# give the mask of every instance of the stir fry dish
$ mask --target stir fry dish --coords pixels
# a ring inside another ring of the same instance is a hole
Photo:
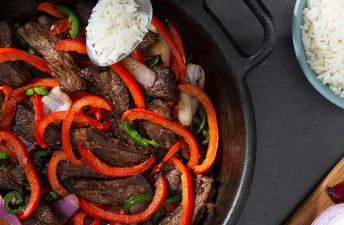
[[[169,224],[200,224],[208,214],[214,214],[216,206],[213,202],[215,193],[215,185],[213,167],[216,158],[219,137],[216,113],[211,101],[204,91],[205,72],[201,66],[194,64],[184,49],[182,37],[176,26],[165,18],[153,17],[148,31],[139,45],[130,55],[119,62],[107,67],[96,66],[88,58],[86,46],[86,27],[94,6],[89,1],[79,0],[73,5],[61,5],[48,2],[40,2],[37,7],[37,16],[25,21],[4,20],[0,22],[0,194],[0,225],[35,224],[59,225],[66,224]]]

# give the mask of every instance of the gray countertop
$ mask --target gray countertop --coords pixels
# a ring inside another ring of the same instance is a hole
[[[259,66],[249,74],[247,80],[251,93],[254,105],[257,127],[257,153],[255,173],[248,200],[237,225],[274,225],[283,223],[323,178],[341,157],[344,151],[344,111],[329,102],[318,93],[314,89],[306,79],[297,63],[292,45],[291,28],[294,0],[262,0],[273,14],[277,31],[277,40],[272,54]],[[208,2],[212,8],[244,49],[251,51],[258,47],[261,40],[262,32],[250,12],[246,8],[241,0],[214,0]]]

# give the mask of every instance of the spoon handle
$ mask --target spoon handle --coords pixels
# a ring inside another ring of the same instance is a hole
[[[312,223],[325,209],[334,204],[328,196],[327,197],[326,188],[328,186],[333,186],[340,182],[344,181],[344,157],[339,162],[326,177],[315,190],[303,203],[292,216],[284,225],[311,225]]]

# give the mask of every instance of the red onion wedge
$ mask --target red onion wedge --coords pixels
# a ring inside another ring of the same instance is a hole
[[[146,87],[152,87],[157,79],[157,75],[153,70],[146,66],[147,65],[142,64],[131,57],[127,57],[121,61],[122,65],[127,69],[138,83]]]
[[[20,140],[21,140],[25,147],[28,152],[32,151],[34,148],[35,150],[35,148],[34,144],[26,140],[20,136],[18,136]]]
[[[311,224],[314,225],[343,225],[344,223],[344,204],[336,204],[338,205],[334,205],[328,208],[320,214],[316,220]]]
[[[54,205],[66,218],[70,219],[79,209],[79,201],[76,195],[74,194],[70,194],[64,198],[54,203]]]
[[[339,203],[344,203],[344,182],[343,182],[331,187],[327,187],[326,191],[328,195],[334,203],[338,204]]]
[[[61,88],[58,86],[54,88],[49,92],[48,96],[44,96],[42,99],[43,105],[44,103],[44,108],[45,114],[48,114],[53,112],[62,111],[68,111],[68,110],[72,104],[72,101],[66,93],[62,92]]]
[[[184,126],[190,126],[192,123],[193,118],[197,110],[199,103],[197,99],[191,96],[181,93],[180,96],[178,103],[178,118],[180,123]],[[186,81],[192,84],[196,84],[199,87],[203,89],[205,84],[205,73],[202,67],[198,65],[194,64],[188,64],[187,67],[187,74]]]
[[[0,196],[0,224],[3,225],[22,225],[21,223],[15,215],[11,214],[5,210],[7,209],[4,208],[3,201],[4,201],[1,195]]]

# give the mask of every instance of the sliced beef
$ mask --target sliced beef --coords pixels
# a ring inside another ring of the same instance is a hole
[[[136,49],[139,51],[143,51],[149,47],[157,41],[158,41],[159,37],[159,35],[153,32],[149,31],[144,37],[142,42],[138,45]]]
[[[212,199],[215,192],[214,179],[211,177],[206,176],[202,175],[196,175],[194,178],[194,194],[195,198],[194,199],[193,212],[192,219],[190,224],[194,225],[199,224],[199,223],[202,219],[207,208],[208,203],[210,203],[211,199]],[[179,224],[179,220],[181,213],[181,206],[178,206],[173,212],[167,215],[159,224],[162,225],[175,225]]]
[[[49,62],[49,66],[52,71],[52,76],[59,80],[60,85],[64,91],[70,93],[79,90],[86,88],[86,82],[81,78],[77,72],[77,66],[73,59],[72,55],[70,53],[59,51],[55,51],[54,48],[57,42],[57,38],[52,38],[49,33],[50,28],[52,23],[50,19],[46,16],[41,16],[38,18],[33,20],[18,28],[18,32],[23,38],[33,49],[39,53]]]
[[[169,149],[177,140],[177,138],[175,134],[169,130],[165,129],[158,125],[149,122],[143,121],[145,122],[142,122],[144,129],[147,135],[150,139],[158,141],[161,147],[165,149]],[[157,99],[147,104],[147,108],[152,111],[161,115],[171,120],[172,118],[170,111],[167,105],[163,100]]]
[[[113,107],[113,111],[115,114],[122,115],[125,111],[129,109],[129,94],[124,84],[121,80],[116,73],[111,70],[101,71],[94,73],[94,79],[92,91],[108,100]]]
[[[69,192],[75,193],[79,196],[88,200],[92,202],[104,205],[108,205],[119,206],[123,204],[127,200],[133,196],[140,194],[148,193],[152,194],[152,190],[146,179],[141,175],[137,175],[132,177],[121,179],[101,181],[97,180],[79,179],[70,179],[63,182],[64,185]]]
[[[25,66],[23,62],[7,62],[5,63],[1,63],[0,66],[0,85],[5,85],[10,86],[14,88],[17,88],[24,85],[26,83],[31,79],[31,75],[28,70]],[[13,35],[11,31],[10,25],[8,21],[1,21],[0,24],[0,48],[7,48],[16,47],[16,46]]]
[[[14,190],[23,193],[23,191],[28,189],[28,184],[25,173],[24,172],[20,165],[16,165],[9,163],[3,163],[0,167],[0,190],[7,190],[9,191]]]
[[[102,131],[90,128],[84,128],[73,131],[72,140],[74,144],[83,143],[83,146],[91,151],[101,160],[113,166],[124,167],[133,166],[142,163],[150,157],[149,151],[139,148],[135,145],[128,143],[126,143],[116,138],[111,137],[110,135]]]
[[[92,13],[92,10],[94,6],[95,6],[94,1],[78,0],[75,4],[75,8],[76,12],[78,15],[82,26],[85,27],[88,25],[88,21]]]
[[[37,205],[35,210],[31,216],[28,220],[28,224],[39,225],[65,225],[67,221],[67,219],[56,209],[45,201],[40,201]]]
[[[18,105],[16,113],[14,126],[13,128],[15,133],[27,141],[34,143],[35,139],[34,134],[35,134],[34,125],[34,114],[33,105],[30,99],[25,99]],[[57,126],[51,125],[46,128],[45,133],[45,139],[51,148],[52,147],[60,143],[60,141],[61,141],[59,128]]]
[[[59,180],[65,180],[71,178],[75,178],[94,179],[109,179],[106,177],[98,174],[88,166],[85,164],[81,166],[76,166],[66,161],[63,161],[58,164],[57,171],[57,173]]]
[[[168,193],[171,194],[180,193],[181,189],[181,175],[174,165],[168,164],[167,165],[163,167],[161,171],[164,176],[166,179]]]
[[[145,94],[152,97],[157,98],[168,100],[176,101],[177,98],[176,81],[170,69],[167,68],[155,67],[153,69],[157,74],[158,78],[157,79],[152,87],[148,87],[142,86],[142,89]]]

